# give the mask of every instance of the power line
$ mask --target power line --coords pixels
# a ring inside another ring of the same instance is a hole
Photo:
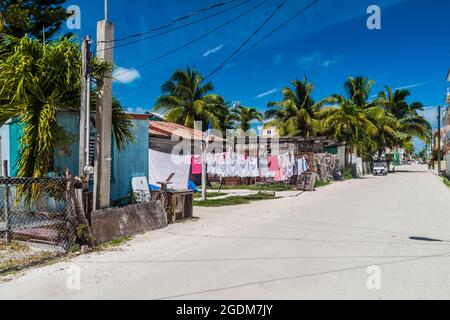
[[[186,47],[202,39],[219,30],[251,12],[254,11],[269,1],[270,0],[263,0],[263,1],[240,14],[215,28],[190,41],[154,58],[148,61],[134,67],[115,76],[118,77],[124,74],[131,72],[132,70],[140,68],[157,61],[165,57]]]
[[[127,37],[117,39],[108,41],[102,41],[105,42],[118,42],[123,41],[151,33],[157,31],[167,28],[177,23],[185,20],[189,18],[207,11],[221,7],[234,2],[238,0],[230,0],[228,1],[220,2],[204,8],[197,9],[186,15],[176,19],[164,25],[151,29],[148,31],[131,35]]]
[[[216,73],[234,57],[246,44],[250,42],[252,38],[258,34],[262,29],[276,14],[287,2],[289,0],[283,0],[262,23],[241,45],[223,62],[204,78],[205,81],[207,79]]]
[[[171,32],[175,31],[191,26],[200,22],[205,21],[214,17],[216,17],[248,3],[255,0],[246,0],[242,2],[235,5],[231,7],[210,15],[182,25],[153,35],[136,40],[132,41],[122,44],[116,45],[112,47],[103,49],[97,51],[104,51],[119,48],[137,43],[154,38],[167,34]],[[133,37],[130,37],[126,39],[129,39]]]
[[[257,42],[248,48],[232,60],[234,60],[238,59],[267,39],[284,27],[292,21],[301,15],[312,7],[320,1],[321,0],[314,0],[309,4],[305,7],[299,11],[293,16],[278,26]]]

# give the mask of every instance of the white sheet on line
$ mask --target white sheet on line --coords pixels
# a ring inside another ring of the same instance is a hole
[[[151,185],[159,187],[158,181],[159,182],[165,181],[172,173],[176,173],[171,180],[172,184],[168,185],[168,189],[179,190],[187,190],[190,173],[191,161],[191,156],[180,156],[163,153],[149,149],[149,182]]]

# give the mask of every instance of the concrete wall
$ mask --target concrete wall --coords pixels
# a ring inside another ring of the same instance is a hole
[[[128,206],[123,208],[117,208],[101,210],[92,213],[91,228],[96,243],[99,244],[124,237],[127,237],[142,233],[167,227],[168,223],[167,216],[162,201],[152,202]]]

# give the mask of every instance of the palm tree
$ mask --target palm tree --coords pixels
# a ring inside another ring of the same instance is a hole
[[[266,127],[277,127],[281,136],[288,136],[292,137],[297,136],[308,137],[315,134],[319,128],[319,123],[314,115],[318,112],[320,108],[315,102],[311,96],[311,94],[314,88],[312,83],[305,77],[303,81],[295,80],[291,82],[295,90],[287,87],[282,90],[283,98],[281,102],[272,102],[268,103],[269,110],[265,114],[266,119],[270,120],[266,125]]]
[[[424,110],[424,107],[421,103],[417,102],[410,104],[405,100],[410,96],[409,90],[396,90],[394,93],[390,87],[386,86],[385,88],[386,92],[380,92],[376,100],[376,104],[383,106],[387,112],[388,112],[398,119],[400,123],[399,131],[403,133],[420,139],[427,144],[430,143],[430,138],[429,133],[431,130],[431,124],[422,116],[418,112]]]
[[[368,119],[366,110],[362,110],[359,106],[355,105],[352,101],[341,96],[334,96],[333,99],[329,98],[329,101],[333,101],[333,104],[339,104],[338,108],[334,106],[324,108],[317,113],[318,118],[322,120],[323,129],[325,134],[339,141],[345,143],[345,167],[348,167],[349,163],[349,153],[363,141],[369,139],[377,133],[378,131],[377,127]]]
[[[59,143],[63,143],[70,137],[59,123],[56,116],[57,112],[67,110],[79,110],[81,86],[81,56],[80,47],[70,39],[65,39],[47,44],[43,44],[37,40],[26,37],[19,39],[9,36],[3,36],[0,41],[0,126],[12,118],[18,118],[23,128],[23,133],[20,144],[18,167],[18,175],[24,177],[42,177],[47,175],[52,152]],[[121,150],[129,141],[134,141],[134,137],[131,120],[117,102],[113,104],[113,129],[116,143]],[[111,69],[111,65],[94,60],[93,67],[93,77],[99,83],[106,71]]]
[[[401,140],[400,135],[398,131],[400,124],[398,120],[391,114],[385,111],[383,108],[377,106],[365,109],[366,118],[377,128],[376,133],[369,138],[374,142],[375,151],[370,154],[365,155],[370,159],[377,151],[379,159],[387,148],[393,149]]]
[[[258,111],[254,108],[250,107],[237,106],[231,110],[231,119],[236,123],[235,128],[240,129],[246,133],[251,127],[251,122],[255,120],[262,122],[263,120],[263,114]]]
[[[203,83],[203,77],[198,72],[187,67],[185,71],[179,70],[174,73],[169,80],[162,85],[161,90],[163,95],[159,97],[153,110],[155,112],[164,112],[164,118],[168,121],[174,122],[194,129],[195,121],[201,121],[207,126],[212,116],[214,128],[220,128],[220,121],[219,116],[224,113],[224,108],[227,108],[223,98],[214,94],[209,94],[214,88],[212,82]]]
[[[348,77],[344,83],[344,89],[347,95],[349,100],[355,105],[362,109],[366,109],[375,106],[374,104],[369,102],[370,93],[374,82],[373,80],[369,80],[367,77]]]

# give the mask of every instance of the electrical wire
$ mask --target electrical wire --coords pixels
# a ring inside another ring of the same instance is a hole
[[[156,34],[146,37],[125,43],[116,45],[109,48],[102,49],[96,51],[99,52],[116,49],[137,43],[154,38],[173,32],[193,25],[206,20],[216,17],[248,3],[255,0],[246,0],[242,2],[235,5],[231,7],[210,15],[196,20],[191,22]],[[100,41],[97,45],[101,43]]]
[[[165,57],[182,49],[199,41],[213,33],[234,22],[244,16],[254,11],[269,1],[270,0],[263,0],[263,1],[247,10],[235,17],[229,20],[215,28],[188,42],[175,48],[164,53],[148,61],[133,67],[128,70],[114,76],[117,77],[130,72],[136,69],[141,68],[145,66],[155,62]]]
[[[248,48],[240,54],[231,60],[235,60],[238,59],[267,39],[280,30],[292,21],[304,13],[320,1],[321,0],[314,0],[309,4],[305,7],[299,11],[293,16],[278,26],[257,42]]]
[[[206,80],[212,76],[216,73],[232,59],[242,48],[250,42],[253,37],[257,35],[263,28],[276,14],[287,2],[289,0],[283,0],[261,24],[240,46],[224,61],[210,73],[203,79]]]
[[[148,31],[140,33],[137,33],[126,37],[108,41],[101,41],[98,43],[118,42],[123,41],[151,33],[157,31],[167,28],[177,23],[185,20],[189,18],[207,11],[221,7],[234,2],[238,0],[230,0],[228,1],[220,2],[207,7],[195,10],[188,14],[179,18],[175,19],[168,23],[164,25],[151,29]]]

